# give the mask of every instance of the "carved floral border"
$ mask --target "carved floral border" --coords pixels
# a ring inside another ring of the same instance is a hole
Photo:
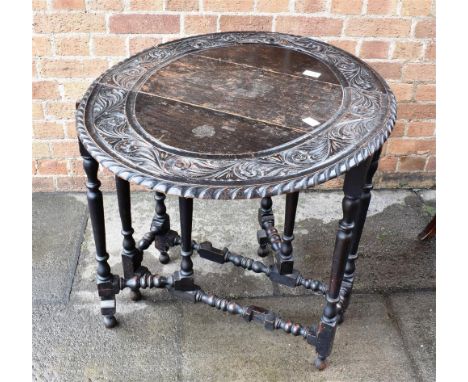
[[[76,114],[78,136],[91,155],[104,166],[120,177],[157,191],[187,197],[219,199],[253,198],[280,194],[308,188],[339,176],[366,159],[382,146],[393,128],[396,116],[396,101],[384,80],[363,62],[343,51],[327,44],[308,38],[277,33],[231,32],[191,37],[151,48],[118,64],[106,72],[92,84],[81,101]],[[241,43],[263,43],[294,49],[316,57],[329,66],[347,86],[343,89],[350,103],[340,120],[297,146],[272,154],[252,159],[217,159],[193,157],[171,153],[152,145],[136,133],[129,125],[125,111],[125,103],[130,92],[151,70],[192,51]]]

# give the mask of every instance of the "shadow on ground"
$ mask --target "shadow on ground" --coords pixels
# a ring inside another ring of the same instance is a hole
[[[338,329],[329,367],[321,373],[313,368],[314,350],[301,339],[279,333],[266,332],[263,328],[207,307],[174,300],[166,291],[146,290],[142,302],[132,303],[126,290],[117,296],[117,315],[120,325],[113,330],[106,330],[100,320],[98,299],[94,283],[95,274],[94,247],[83,194],[33,194],[33,379],[39,381],[387,381],[435,381],[435,241],[419,242],[416,237],[435,211],[435,193],[431,191],[383,191],[375,191],[361,247],[355,293],[344,324]],[[231,297],[240,303],[264,306],[276,311],[286,318],[306,324],[316,324],[320,318],[323,300],[303,290],[274,285],[262,275],[247,273],[233,266],[214,264],[195,256],[194,261],[197,282],[204,290]],[[307,277],[327,280],[342,196],[340,192],[310,192],[300,196],[294,243],[297,268]],[[229,246],[232,251],[255,258],[258,201],[210,201],[196,200],[194,204],[194,240],[211,240],[216,247]],[[116,198],[109,193],[105,199],[109,261],[115,273],[121,274],[120,250],[121,240]],[[132,197],[135,237],[140,237],[149,227],[154,208],[151,193],[136,193]],[[179,267],[177,250],[170,252],[172,262],[163,266],[156,261],[155,248],[147,251],[145,261],[154,273],[171,273]],[[276,196],[273,200],[278,228],[283,226],[284,199]],[[178,231],[177,199],[169,197],[167,202],[172,225]]]

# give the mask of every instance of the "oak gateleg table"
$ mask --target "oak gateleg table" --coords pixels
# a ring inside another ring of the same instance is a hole
[[[116,295],[125,288],[130,288],[134,300],[141,298],[140,288],[165,288],[176,296],[240,316],[249,322],[255,321],[270,330],[279,330],[303,338],[317,350],[316,366],[322,370],[331,351],[337,326],[342,322],[351,297],[359,243],[371,197],[372,179],[377,167],[382,146],[393,128],[396,117],[395,98],[384,80],[369,66],[354,56],[329,44],[304,37],[278,33],[250,32],[227,32],[185,38],[150,48],[114,66],[95,80],[77,106],[76,119],[80,149],[87,178],[87,196],[96,249],[97,284],[105,326],[112,329],[116,324]],[[264,275],[274,282],[293,288],[306,288],[325,297],[323,314],[318,325],[293,323],[262,307],[241,305],[206,292],[200,286],[204,280],[196,278],[191,257],[194,252],[206,260],[223,264],[227,263]],[[343,218],[339,222],[328,283],[307,278],[294,268],[293,247],[295,217],[299,193],[344,174]],[[260,198],[257,258],[244,257],[227,248],[219,249],[209,243],[192,240],[193,198],[230,200]],[[103,201],[98,174],[99,164],[114,173],[123,234],[122,277],[112,272],[107,260]],[[129,181],[155,191],[155,213],[149,230],[137,244],[133,235]],[[169,262],[168,249],[180,245],[180,269],[171,275],[152,274],[142,263],[144,251],[154,242],[161,263]],[[282,194],[286,197],[285,222],[282,236],[275,226],[271,197]],[[166,194],[179,197],[180,233],[172,229],[165,205]],[[267,266],[259,258],[273,255],[274,265]]]

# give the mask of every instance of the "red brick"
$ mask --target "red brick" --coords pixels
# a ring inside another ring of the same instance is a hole
[[[58,87],[58,83],[54,81],[32,81],[32,99],[56,99],[60,98],[59,88]]]
[[[163,10],[163,0],[130,0],[130,9],[133,10],[147,10],[156,11]]]
[[[411,20],[408,20],[396,18],[389,18],[385,19],[379,18],[363,18],[358,17],[350,19],[344,33],[349,36],[376,37],[408,37],[411,29]]]
[[[364,41],[361,46],[360,53],[360,57],[370,59],[370,58],[377,59],[384,59],[388,58],[389,42],[383,41]]]
[[[79,32],[83,33],[92,32],[106,32],[105,17],[103,14],[84,13],[54,13],[52,14],[35,14],[33,25],[35,33],[56,33]]]
[[[130,54],[132,55],[137,53],[148,48],[161,44],[162,40],[161,38],[151,37],[131,37],[129,40],[129,46]]]
[[[60,123],[49,121],[34,121],[33,124],[33,137],[39,139],[50,138],[48,139],[60,138],[64,138],[64,132],[63,127]]]
[[[395,62],[369,62],[369,63],[384,79],[389,80],[393,80],[400,79],[401,77],[401,73],[402,67],[401,63]]]
[[[80,10],[85,9],[85,1],[83,0],[53,0],[52,3],[52,7],[53,9],[62,10]]]
[[[303,35],[324,36],[338,36],[341,32],[343,21],[340,19],[336,19],[321,17],[284,16],[278,16],[276,23],[276,31],[281,32]]]
[[[332,0],[331,11],[332,13],[343,14],[360,14],[361,12],[362,4],[362,0]]]
[[[109,19],[109,28],[112,33],[139,34],[163,33],[164,34],[179,33],[180,27],[180,17],[177,15],[167,15],[145,14],[112,14]]]
[[[429,157],[426,164],[425,171],[436,171],[436,156],[433,156]]]
[[[368,0],[367,9],[367,13],[369,14],[388,15],[392,15],[396,14],[396,12],[397,0]]]
[[[378,169],[378,171],[386,173],[390,172],[394,172],[396,171],[396,167],[398,160],[399,159],[395,157],[385,156],[379,160]]]
[[[124,7],[123,4],[123,0],[91,0],[88,4],[88,10],[92,10],[105,11],[109,10],[112,11],[122,11]]]
[[[395,47],[393,54],[393,59],[416,60],[420,58],[422,53],[422,49],[423,45],[419,42],[396,42]]]
[[[130,183],[130,188],[131,192],[135,192],[146,191],[147,193],[148,189],[148,188],[142,185],[139,185],[134,183]]]
[[[419,84],[416,89],[415,98],[418,101],[435,101],[436,99],[436,86],[433,84]]]
[[[47,8],[47,0],[32,0],[32,9],[35,10],[46,10]]]
[[[326,4],[324,0],[296,0],[295,5],[295,10],[296,12],[305,13],[313,13],[325,11],[326,7]]]
[[[401,83],[394,83],[390,84],[392,90],[398,102],[404,101],[408,101],[412,100],[413,96],[413,88],[414,88],[413,84]]]
[[[75,102],[66,101],[68,102],[47,102],[46,107],[46,116],[55,119],[73,119],[75,115]]]
[[[436,43],[434,42],[430,42],[432,43],[427,44],[424,57],[427,60],[431,61],[435,61],[436,59]]]
[[[56,36],[56,52],[58,56],[85,56],[89,55],[89,36]]]
[[[329,40],[328,43],[339,48],[344,50],[352,54],[355,54],[357,43],[356,41],[352,40]]]
[[[35,192],[50,192],[55,190],[54,181],[53,182],[53,177],[37,177],[37,176],[32,178],[32,191]]]
[[[197,0],[167,0],[166,6],[166,10],[177,11],[195,11],[199,10],[199,1]]]
[[[435,81],[436,75],[436,68],[434,64],[423,64],[416,63],[412,64],[406,64],[403,69],[403,81]]]
[[[431,14],[432,0],[403,0],[402,3],[401,14],[404,16],[427,16]]]
[[[399,171],[404,172],[409,172],[420,171],[424,170],[427,158],[424,156],[405,156],[399,158]]]
[[[77,138],[77,134],[76,130],[75,121],[65,122],[65,127],[66,137],[69,139],[73,139]]]
[[[387,153],[397,155],[413,155],[434,154],[436,147],[436,143],[435,139],[419,139],[397,138],[389,138],[388,143]]]
[[[67,175],[67,165],[66,161],[61,160],[49,159],[51,160],[37,160],[37,173],[40,175]]]
[[[397,113],[399,118],[404,119],[412,120],[419,119],[434,119],[436,114],[435,104],[427,104],[407,103],[399,104]]]
[[[51,143],[51,147],[52,155],[57,158],[75,158],[79,156],[78,143],[75,141],[61,141],[57,142],[53,142]]]
[[[391,136],[394,137],[400,137],[405,135],[405,134],[407,123],[406,121],[398,120],[397,121],[392,131]]]
[[[343,188],[344,180],[342,176],[341,177],[335,178],[328,181],[317,186],[316,189],[319,190],[340,190]]]
[[[63,83],[64,94],[64,98],[67,100],[76,101],[83,97],[87,89],[90,85],[92,81],[74,81],[72,82],[67,82]]]
[[[126,56],[126,42],[124,38],[119,36],[111,36],[108,35],[104,36],[94,36],[93,40],[94,52],[95,56]]]
[[[193,34],[201,34],[213,32],[216,32],[217,24],[217,16],[210,16],[190,15],[186,15],[184,22],[185,33],[190,35]]]
[[[408,127],[407,134],[408,137],[430,137],[434,136],[435,130],[435,123],[433,122],[418,121],[414,122],[410,122]]]
[[[83,163],[82,159],[75,159],[71,160],[68,160],[69,166],[69,170],[68,175],[77,175],[81,176],[85,175],[85,173],[83,167]]]
[[[420,38],[435,38],[436,36],[436,23],[434,19],[430,19],[426,20],[422,20],[417,22],[415,29],[415,37]]]
[[[35,141],[37,142],[32,142],[32,158],[38,159],[42,158],[46,158],[50,157],[49,145],[45,142],[39,142]]]
[[[82,60],[64,59],[66,60],[42,60],[40,73],[44,77],[80,78],[95,78],[108,68],[108,64],[106,60],[102,59]]]
[[[35,56],[48,56],[52,54],[52,48],[50,38],[47,36],[34,36],[32,39],[32,55]]]
[[[256,10],[259,12],[287,12],[289,9],[289,0],[257,0]]]
[[[106,176],[112,176],[114,175],[108,168],[101,166],[99,170],[99,176],[100,178]]]
[[[61,176],[56,178],[57,184],[57,191],[82,191],[86,190],[85,183],[86,185],[86,177],[84,176]],[[101,190],[103,189],[101,186]]]
[[[220,19],[220,31],[246,31],[248,30],[253,31],[271,31],[272,27],[272,18],[265,16],[236,16],[222,15]]]
[[[112,175],[108,176],[100,176],[99,178],[102,184],[100,189],[105,192],[106,191],[115,191],[115,177],[113,173]]]
[[[40,120],[44,118],[44,115],[42,103],[38,102],[33,102],[32,105],[32,119],[35,120]]]
[[[230,1],[222,0],[204,0],[204,10],[207,11],[241,12],[252,11],[254,2],[253,0],[228,0]]]

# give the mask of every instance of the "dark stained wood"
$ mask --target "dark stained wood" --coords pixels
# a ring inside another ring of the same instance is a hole
[[[195,55],[188,55],[169,64],[155,73],[143,84],[140,91],[198,106],[211,110],[215,110],[289,128],[310,131],[315,128],[302,121],[306,118],[312,118],[321,123],[325,122],[334,116],[341,105],[343,94],[340,86],[318,81],[305,76],[292,76],[248,66],[217,60],[209,59]],[[172,125],[178,128],[178,121],[175,117]],[[206,123],[211,124],[209,118]]]
[[[419,240],[424,241],[431,238],[435,236],[436,232],[436,216],[434,216],[424,229],[418,234],[418,238]]]
[[[304,37],[277,33],[255,32],[228,32],[186,38],[146,50],[111,68],[90,87],[77,110],[77,128],[79,137],[92,156],[97,158],[119,177],[141,184],[155,191],[190,198],[232,199],[255,198],[290,193],[320,184],[344,173],[373,154],[389,136],[396,119],[396,101],[388,86],[368,65],[351,55],[326,43]]]
[[[205,50],[195,54],[195,55],[217,59],[245,65],[249,65],[253,67],[297,76],[301,78],[308,78],[303,75],[304,70],[309,70],[321,73],[319,80],[336,84],[340,84],[336,77],[328,67],[315,58],[309,55],[289,49],[275,46],[268,46],[261,44],[245,44],[245,45],[225,47]]]
[[[301,136],[304,132],[285,128],[215,111],[140,93],[136,97],[135,112],[137,120],[144,130],[158,141],[169,146],[188,151],[202,154],[237,155],[250,155],[254,152],[270,149],[286,143]]]

